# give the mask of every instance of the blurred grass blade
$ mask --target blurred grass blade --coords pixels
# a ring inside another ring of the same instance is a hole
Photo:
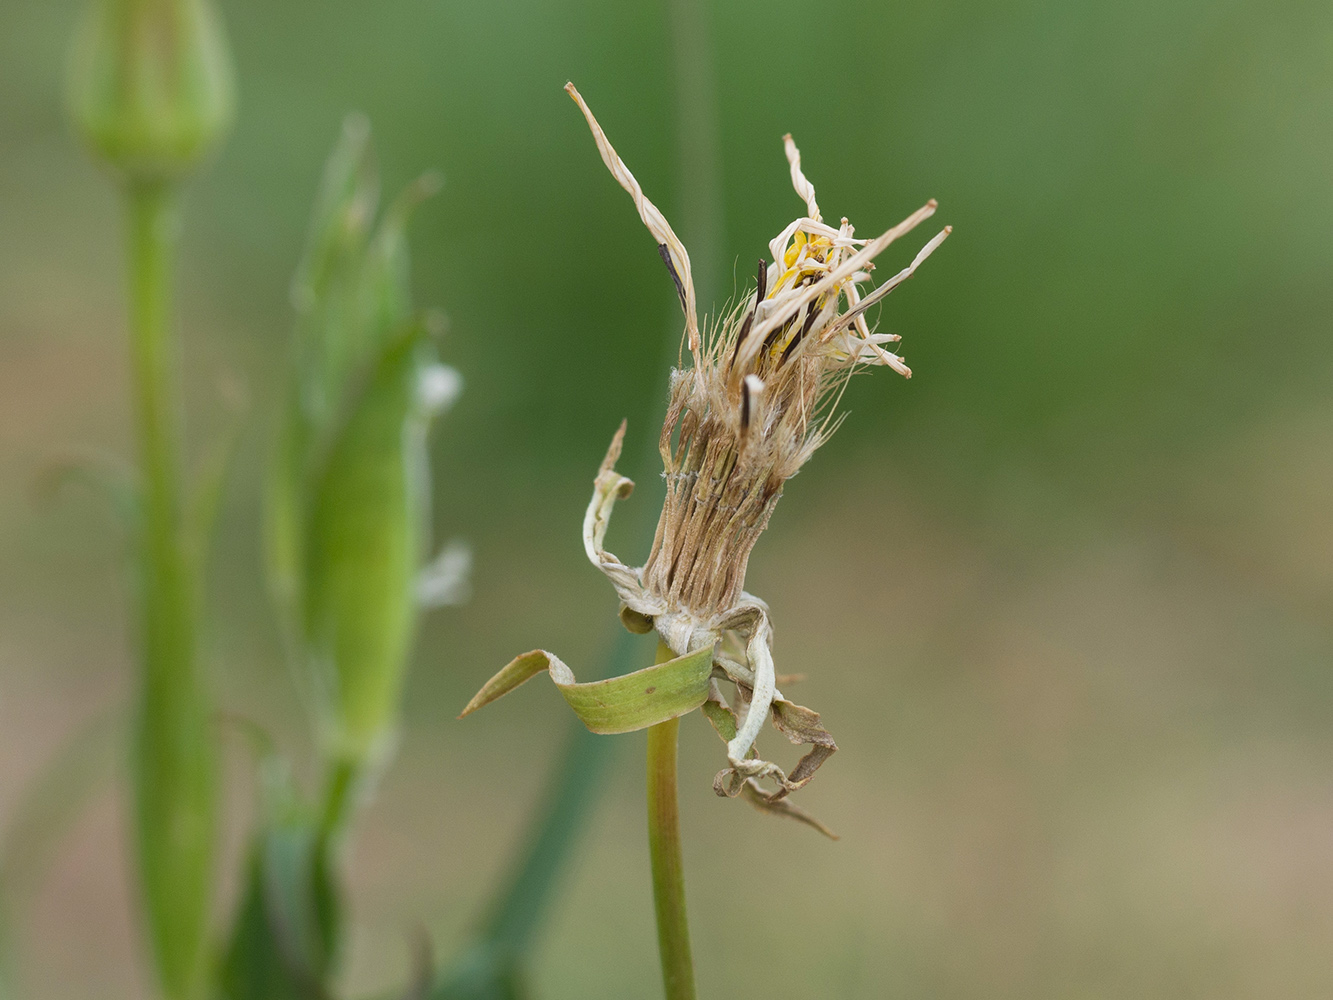
[[[479,939],[447,965],[441,974],[431,1000],[514,1000],[528,996],[522,971],[532,940],[557,885],[563,864],[602,785],[601,777],[618,742],[600,738],[572,716],[566,746],[548,780],[544,800],[528,830],[523,846],[507,871],[481,923]],[[602,669],[605,675],[617,676],[642,659],[644,643],[638,636],[618,628]]]
[[[451,965],[447,975],[429,994],[430,1000],[527,1000],[531,995],[521,971],[519,952],[496,942],[483,941],[465,953]]]

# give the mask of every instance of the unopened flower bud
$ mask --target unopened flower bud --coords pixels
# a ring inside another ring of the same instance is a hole
[[[225,135],[233,116],[234,96],[230,59],[221,23],[209,0],[92,0],[77,31],[70,57],[68,103],[75,129],[95,154],[133,182],[177,179],[191,172]]]

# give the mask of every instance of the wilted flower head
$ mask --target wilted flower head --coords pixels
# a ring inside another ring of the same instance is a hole
[[[783,787],[792,782],[772,764],[746,759],[776,693],[766,605],[743,590],[748,558],[784,487],[837,425],[835,403],[848,375],[859,365],[886,365],[910,377],[902,358],[883,347],[898,337],[870,331],[864,312],[908,278],[951,231],[946,227],[924,246],[909,265],[863,297],[859,287],[870,280],[874,260],[889,244],[935,213],[934,200],[874,240],[859,240],[845,217],[836,228],[823,221],[814,188],[801,169],[800,153],[790,135],[783,138],[793,185],[807,209],[769,243],[771,261],[759,261],[755,289],[706,336],[699,329],[688,253],[615,151],[572,83],[567,89],[585,114],[605,164],[634,200],[675,280],[686,318],[686,337],[693,366],[672,372],[669,408],[659,441],[668,491],[649,558],[641,569],[630,569],[600,546],[614,498],[628,494],[629,482],[613,471],[624,427],[617,435],[601,471],[584,529],[589,558],[612,579],[629,615],[652,624],[678,655],[717,642],[725,631],[737,631],[746,639],[748,664],[720,663],[729,678],[752,691],[749,708],[729,747],[730,765],[739,776],[776,778]]]
[[[631,197],[670,272],[683,307],[690,366],[672,372],[668,412],[658,441],[668,490],[650,554],[643,567],[630,567],[603,548],[603,541],[614,502],[629,495],[633,482],[614,471],[626,426],[617,432],[598,474],[584,525],[585,549],[590,560],[612,581],[622,602],[621,618],[633,631],[655,631],[679,657],[711,649],[713,668],[703,708],[728,743],[729,766],[714,783],[721,795],[742,792],[770,807],[808,780],[836,746],[814,712],[786,700],[776,688],[768,607],[743,589],[749,555],[785,486],[838,425],[837,400],[850,375],[864,365],[883,365],[910,377],[903,359],[885,347],[899,338],[871,330],[865,312],[908,278],[951,232],[948,226],[926,243],[908,266],[867,292],[876,256],[935,212],[934,200],[873,240],[859,239],[845,217],[834,227],[825,221],[791,135],[783,138],[793,185],[807,209],[769,243],[769,260],[759,260],[755,289],[709,330],[700,330],[688,252],[618,155],[572,83],[565,87],[585,115],[605,165]],[[756,755],[753,744],[771,710],[774,724],[793,742],[814,747],[789,775]],[[503,670],[468,708],[476,708],[514,686]],[[556,662],[549,669],[568,699],[573,677],[550,653],[533,652]],[[739,719],[723,699],[718,680],[736,684]],[[763,793],[756,781],[776,781],[776,791]]]

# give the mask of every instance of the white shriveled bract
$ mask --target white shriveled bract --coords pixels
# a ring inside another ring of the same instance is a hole
[[[766,603],[743,590],[748,557],[785,485],[837,426],[836,402],[849,376],[861,366],[882,365],[911,377],[903,358],[886,348],[899,337],[872,330],[865,312],[909,278],[951,232],[947,226],[925,244],[908,266],[867,292],[875,259],[893,242],[935,214],[933,199],[875,239],[859,239],[845,217],[835,227],[825,222],[791,135],[783,138],[793,186],[807,209],[769,242],[769,260],[759,260],[755,289],[708,331],[700,331],[688,252],[618,155],[575,86],[565,86],[586,117],[604,164],[633,200],[675,282],[683,310],[691,367],[672,372],[668,413],[658,441],[668,490],[651,551],[643,567],[631,567],[605,549],[603,540],[615,501],[628,496],[634,484],[615,470],[626,427],[622,423],[599,470],[583,526],[586,555],[611,581],[622,603],[622,620],[637,630],[654,630],[679,657],[712,646],[715,671],[705,712],[727,741],[728,766],[714,781],[719,794],[738,794],[771,806],[805,783],[837,747],[814,712],[786,700],[778,689],[772,653],[772,628]],[[789,774],[757,754],[755,741],[768,717],[791,742],[813,747]],[[723,699],[718,680],[736,685],[736,712]]]

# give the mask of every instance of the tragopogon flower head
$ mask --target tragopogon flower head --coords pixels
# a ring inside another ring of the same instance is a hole
[[[744,591],[747,562],[785,485],[837,427],[836,401],[851,374],[864,365],[885,365],[910,376],[903,359],[884,347],[899,338],[870,329],[865,312],[909,277],[951,232],[947,227],[927,242],[908,266],[863,296],[878,254],[935,212],[934,200],[873,240],[858,239],[845,217],[836,228],[825,223],[792,137],[783,137],[793,184],[807,210],[769,243],[770,260],[759,260],[755,289],[708,331],[700,331],[689,253],[616,152],[572,83],[565,87],[584,113],[606,167],[630,195],[669,270],[684,312],[690,366],[672,372],[668,413],[658,440],[668,489],[650,554],[643,567],[631,567],[606,550],[603,543],[614,503],[630,494],[634,484],[615,470],[625,431],[623,422],[597,474],[583,526],[587,557],[611,580],[621,600],[621,618],[632,631],[656,631],[677,659],[617,678],[581,684],[559,658],[541,649],[519,656],[490,679],[464,710],[465,716],[545,670],[580,717],[595,732],[612,733],[641,729],[701,707],[727,744],[728,765],[713,782],[720,795],[744,795],[760,807],[819,825],[786,801],[838,747],[816,713],[786,699],[777,688],[767,604]],[[759,757],[754,742],[768,717],[790,742],[812,746],[790,773]],[[735,685],[735,711],[724,698],[719,681]]]
[[[907,377],[911,374],[901,357],[885,348],[898,336],[871,331],[865,312],[905,281],[951,232],[947,226],[926,243],[909,265],[864,295],[877,255],[936,211],[933,200],[873,240],[858,239],[846,217],[835,228],[825,222],[791,135],[783,137],[793,185],[807,209],[770,241],[768,261],[759,260],[755,289],[710,331],[700,332],[688,253],[617,154],[573,84],[565,87],[584,113],[606,166],[631,196],[675,282],[685,314],[685,336],[693,366],[672,372],[669,408],[659,441],[668,491],[650,555],[642,568],[630,568],[601,547],[614,499],[628,494],[631,484],[613,470],[624,426],[604,462],[585,524],[587,555],[616,584],[627,623],[656,630],[678,655],[719,643],[730,631],[743,641],[745,663],[718,652],[718,673],[735,683],[745,714],[727,737],[730,768],[719,776],[717,787],[731,795],[760,777],[777,781],[777,798],[803,783],[835,746],[814,713],[802,709],[804,725],[795,724],[796,708],[776,691],[767,607],[743,590],[748,557],[785,486],[837,426],[836,402],[850,374],[863,365],[887,365]],[[776,726],[796,742],[814,742],[815,749],[790,776],[752,755],[754,741],[772,705]],[[725,708],[715,686],[714,701]]]

